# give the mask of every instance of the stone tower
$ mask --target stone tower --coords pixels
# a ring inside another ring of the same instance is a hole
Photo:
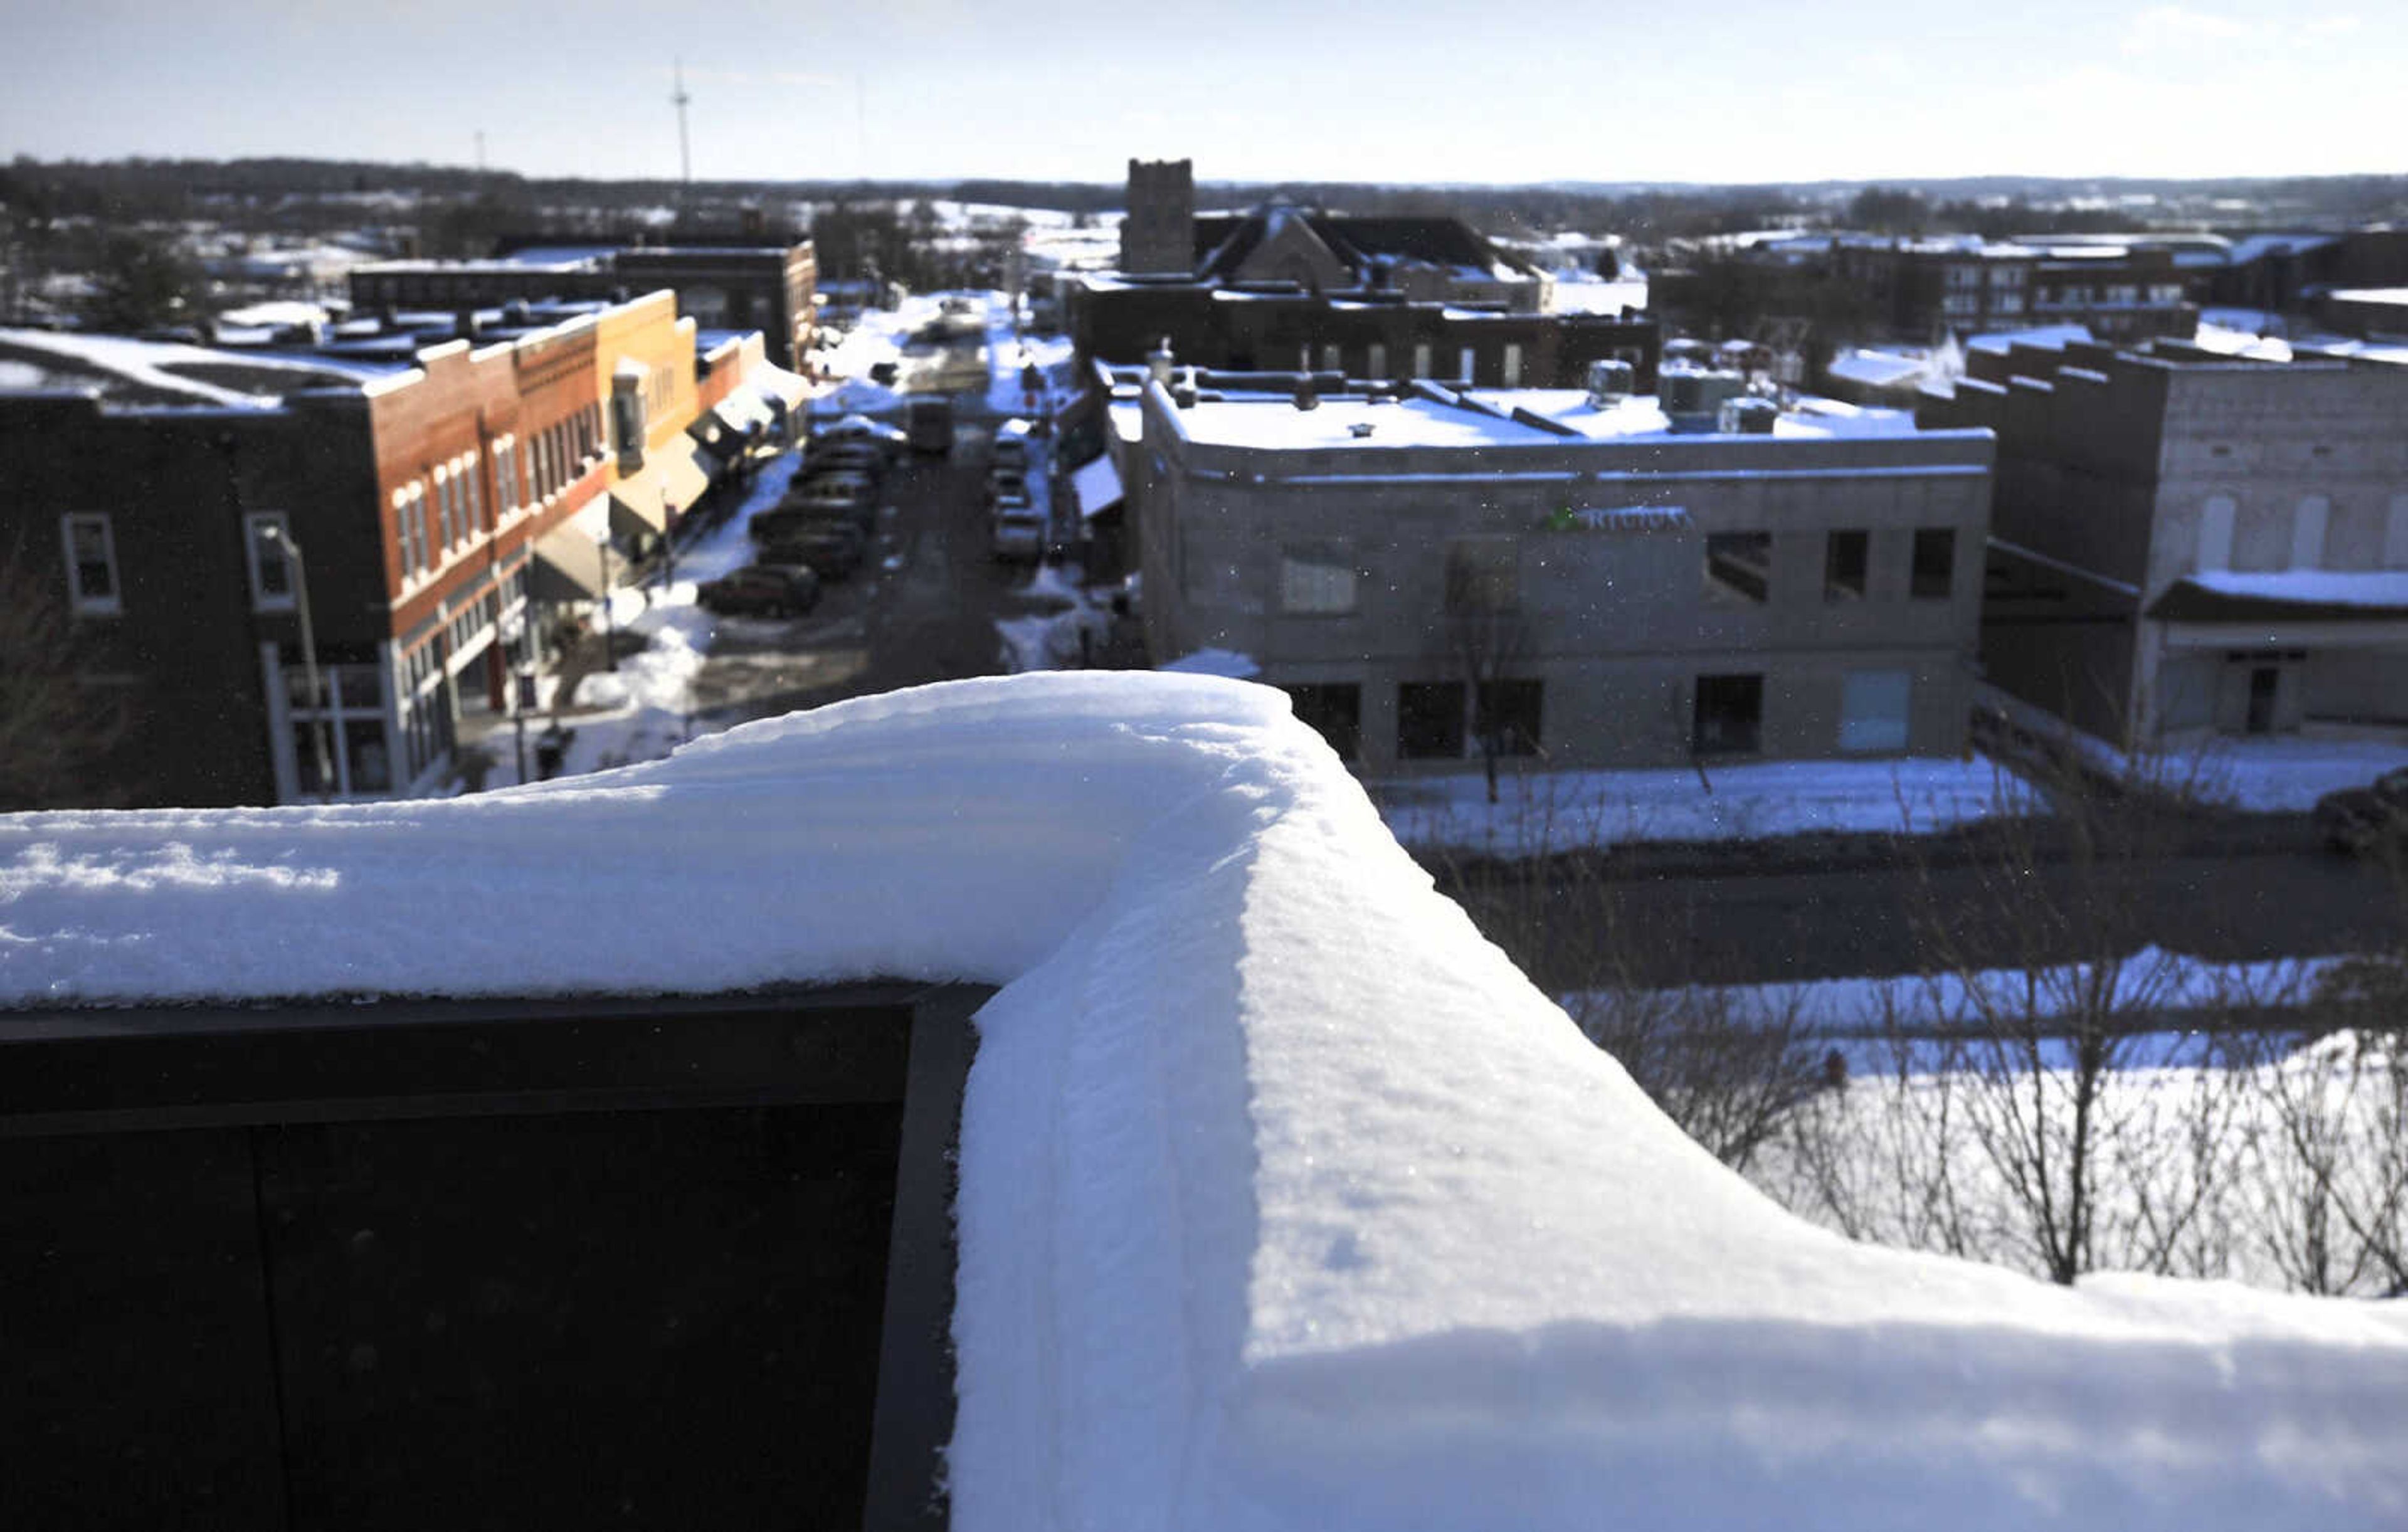
[[[1191,273],[1195,267],[1194,231],[1195,199],[1191,160],[1143,162],[1133,159],[1128,162],[1125,219],[1122,226],[1120,269],[1125,273],[1164,275]]]

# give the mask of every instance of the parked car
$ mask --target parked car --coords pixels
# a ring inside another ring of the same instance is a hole
[[[859,414],[851,414],[816,431],[813,438],[815,442],[866,442],[882,449],[891,457],[900,452],[909,443],[908,434],[898,427],[873,420]]]
[[[1035,560],[1043,554],[1046,531],[1045,518],[1035,510],[1024,499],[1015,504],[999,502],[994,509],[991,533],[993,556],[1000,560]]]
[[[823,580],[841,580],[850,577],[867,558],[868,537],[851,523],[812,522],[790,526],[761,542],[755,556],[759,564],[776,566],[806,566]]]
[[[907,408],[908,436],[910,447],[917,452],[938,454],[950,453],[953,439],[954,429],[951,401],[941,397],[922,397],[910,400]]]
[[[696,599],[707,610],[724,615],[757,615],[779,619],[809,611],[816,605],[820,592],[819,577],[809,567],[766,566],[755,564],[698,586]]]
[[[1008,499],[1016,499],[1025,504],[1030,500],[1025,477],[1017,472],[1009,472],[998,469],[990,475],[986,491],[986,499],[991,506]]]
[[[801,472],[848,471],[865,474],[874,479],[882,477],[888,466],[885,453],[877,446],[861,440],[816,444],[806,452]]]
[[[2386,773],[2368,787],[2346,789],[2326,795],[2317,801],[2314,810],[2315,823],[2327,845],[2337,852],[2361,855],[2387,848],[2408,850],[2408,766]]]

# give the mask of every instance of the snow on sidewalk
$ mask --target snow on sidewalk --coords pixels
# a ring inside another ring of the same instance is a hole
[[[1371,790],[1392,832],[1405,844],[1508,858],[1627,842],[1740,840],[1813,833],[1931,833],[2003,813],[2028,812],[2037,801],[2020,780],[1985,760],[1909,758],[1859,761],[1758,762],[1695,768],[1546,772],[1500,761],[1498,804],[1487,803],[1485,776],[1481,770],[1377,782]]]
[[[616,631],[641,634],[649,640],[643,650],[619,658],[616,668],[587,673],[558,720],[573,735],[556,776],[574,777],[666,756],[696,733],[693,689],[719,631],[720,621],[697,604],[698,586],[751,563],[753,551],[748,525],[753,514],[778,504],[799,464],[799,454],[788,452],[763,465],[727,518],[675,554],[673,581],[614,589],[609,595],[609,625]],[[515,737],[496,731],[484,744],[492,762],[483,779],[487,791],[520,782]],[[530,719],[530,741],[540,728]]]
[[[693,991],[879,976],[993,983],[963,1108],[959,1157],[955,1436],[946,1457],[952,1524],[967,1532],[1068,1527],[1240,1529],[1819,1525],[1871,1532],[2047,1525],[2222,1532],[2274,1526],[2394,1532],[2408,1515],[2400,1405],[2408,1396],[2408,1309],[2118,1275],[2059,1289],[1991,1266],[1855,1244],[1788,1215],[1688,1139],[1430,884],[1330,752],[1269,689],[1199,677],[1092,672],[951,682],[748,724],[624,771],[447,801],[274,809],[0,815],[0,1004],[339,994]]]

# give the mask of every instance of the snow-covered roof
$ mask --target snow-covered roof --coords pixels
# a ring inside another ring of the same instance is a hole
[[[1827,369],[1832,377],[1868,387],[1894,387],[1915,382],[1928,366],[1928,359],[1881,351],[1858,349],[1842,353],[1831,360]]]
[[[2004,354],[2016,345],[2059,350],[2070,343],[2091,343],[2095,338],[2086,326],[2075,322],[1973,336],[1965,342],[1967,349]]]
[[[2268,572],[2206,571],[2186,576],[2184,582],[2217,596],[2286,607],[2344,609],[2373,613],[2408,614],[2408,571],[2340,571],[2304,568]]]
[[[2332,291],[2329,295],[2333,300],[2358,304],[2408,307],[2408,287],[2390,288],[2340,289]]]
[[[2397,1529],[2408,1502],[2400,1402],[2408,1396],[2408,1310],[2162,1279],[2100,1276],[2069,1290],[1974,1263],[1858,1245],[1788,1215],[1682,1135],[1393,841],[1360,786],[1274,690],[1202,678],[1084,672],[948,683],[754,723],[685,746],[671,760],[455,800],[286,809],[14,815],[0,822],[0,1003],[353,992],[681,991],[879,975],[994,982],[966,1093],[959,1150],[956,1432],[946,1462],[953,1525],[979,1529],[1669,1526],[2034,1527]],[[488,898],[427,902],[428,886],[479,888]]]
[[[132,406],[268,409],[278,408],[286,394],[304,390],[357,387],[357,379],[339,368],[317,366],[310,362],[169,342],[155,342],[111,335],[0,328],[0,347],[52,378],[47,386],[79,385],[98,392],[104,398]]]
[[[1159,666],[1166,673],[1217,677],[1240,680],[1252,680],[1261,675],[1261,666],[1251,655],[1217,647],[1205,647]]]

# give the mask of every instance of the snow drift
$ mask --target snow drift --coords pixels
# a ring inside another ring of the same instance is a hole
[[[954,1524],[965,1528],[1828,1526],[2400,1527],[2408,1515],[2408,1316],[2400,1308],[2129,1278],[2063,1291],[1975,1264],[1856,1246],[1788,1216],[1688,1141],[1507,962],[1397,847],[1354,780],[1273,691],[1201,677],[1074,674],[946,684],[752,725],[689,745],[669,761],[458,801],[328,809],[22,816],[0,821],[0,1003],[334,992],[689,989],[879,974],[995,981],[962,1126]]]

